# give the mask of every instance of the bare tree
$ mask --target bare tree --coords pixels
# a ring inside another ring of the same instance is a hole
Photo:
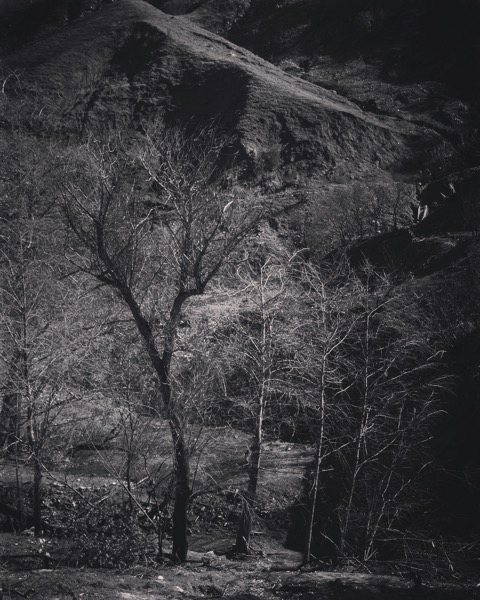
[[[344,398],[348,403],[344,421],[344,434],[345,444],[341,452],[345,481],[345,494],[338,507],[341,535],[340,550],[343,555],[355,551],[360,553],[363,560],[371,559],[377,551],[378,532],[392,529],[407,514],[414,495],[419,474],[428,466],[428,448],[432,425],[439,413],[438,389],[444,387],[445,379],[439,371],[435,345],[428,339],[431,335],[423,322],[415,296],[404,290],[396,290],[390,282],[367,268],[356,280],[355,323],[345,345],[350,361],[349,385]]]
[[[408,288],[398,289],[366,264],[361,272],[355,272],[346,265],[324,265],[320,268],[307,263],[302,270],[303,297],[300,304],[302,343],[296,364],[302,401],[302,417],[314,446],[315,454],[309,485],[305,551],[305,562],[319,556],[314,544],[314,532],[322,551],[334,552],[335,557],[358,555],[364,560],[370,560],[381,548],[380,538],[394,537],[396,528],[418,504],[417,493],[419,481],[429,468],[428,450],[432,427],[439,413],[438,390],[445,387],[445,379],[439,367],[429,319],[425,319],[419,300]]]
[[[166,129],[146,130],[129,149],[112,136],[100,142],[91,139],[82,149],[73,151],[64,163],[60,186],[63,206],[69,228],[68,255],[73,264],[116,292],[133,319],[159,385],[157,410],[168,418],[173,444],[175,483],[173,518],[173,558],[185,562],[187,555],[187,509],[190,496],[190,465],[182,406],[173,386],[172,365],[183,308],[190,298],[203,294],[206,287],[232,257],[236,249],[266,216],[276,211],[269,204],[237,187],[232,172],[220,167],[228,157],[228,143],[210,129],[188,135],[182,129]]]
[[[285,250],[277,248],[276,254],[273,248],[267,248],[259,255],[249,257],[250,261],[239,273],[241,288],[238,292],[243,298],[248,298],[231,325],[235,331],[229,333],[224,353],[225,373],[230,378],[233,389],[228,390],[231,400],[243,406],[244,417],[251,432],[251,441],[245,454],[248,473],[247,489],[243,496],[242,511],[236,537],[235,552],[249,554],[253,514],[255,507],[258,486],[261,480],[261,462],[265,423],[271,420],[268,413],[272,410],[272,396],[286,395],[288,386],[285,375],[288,369],[288,357],[281,355],[289,344],[288,337],[289,327],[285,324],[286,304],[289,293],[288,274],[290,258]],[[262,238],[264,245],[268,246],[269,235],[264,231]]]
[[[350,185],[340,184],[316,191],[311,191],[318,197],[312,209],[324,224],[321,238],[314,228],[307,235],[318,248],[326,254],[333,249],[346,248],[359,241],[382,234],[411,226],[413,222],[413,218],[411,206],[415,199],[415,187],[409,184],[364,184]]]
[[[356,316],[352,309],[354,294],[349,267],[344,261],[333,269],[321,269],[311,264],[304,264],[301,271],[301,282],[303,290],[302,300],[301,349],[297,358],[297,368],[300,372],[299,382],[302,388],[302,409],[315,450],[314,463],[309,501],[306,537],[304,552],[304,562],[309,563],[312,557],[312,545],[314,529],[318,530],[317,517],[317,504],[321,481],[322,472],[327,469],[327,463],[332,454],[340,450],[342,442],[338,442],[338,431],[342,429],[343,407],[339,399],[347,392],[348,384],[346,375],[350,369],[349,356],[344,351],[344,347],[355,323]],[[337,540],[331,538],[325,526],[320,533],[338,553]],[[321,515],[321,519],[327,523],[332,515]]]
[[[42,478],[45,447],[53,433],[54,423],[70,398],[68,387],[76,363],[81,362],[77,350],[79,337],[75,318],[67,325],[68,317],[75,312],[74,287],[59,279],[61,257],[52,243],[52,234],[56,229],[55,218],[47,201],[43,198],[39,174],[46,166],[39,157],[38,147],[28,148],[24,141],[23,156],[17,156],[14,169],[2,171],[0,211],[0,298],[2,302],[0,313],[0,333],[1,337],[0,362],[4,375],[1,406],[0,447],[15,458],[18,470],[21,460],[25,460],[33,466],[33,518],[36,536],[42,532]],[[20,147],[12,146],[9,156],[13,162]],[[18,488],[20,520],[22,516],[20,492]],[[72,342],[74,337],[77,344],[74,349]]]

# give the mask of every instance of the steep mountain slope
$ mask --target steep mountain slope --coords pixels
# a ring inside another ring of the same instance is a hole
[[[140,0],[121,0],[101,10],[74,22],[3,59],[3,72],[18,71],[26,87],[33,86],[40,97],[50,99],[51,106],[66,129],[81,129],[158,114],[170,120],[195,118],[206,121],[213,119],[239,135],[243,154],[252,167],[263,168],[273,161],[294,183],[301,173],[317,176],[342,177],[376,172],[380,169],[398,172],[412,166],[443,140],[436,131],[401,119],[369,113],[335,93],[289,75],[245,50],[194,25],[186,18],[167,15]]]
[[[480,5],[477,0],[392,0],[388,2],[377,0],[232,0],[223,3],[219,0],[150,0],[154,4],[167,12],[188,13],[190,18],[203,26],[221,34],[273,61],[286,54],[296,52],[310,57],[329,54],[345,59],[354,55],[378,60],[391,76],[413,81],[433,79],[451,83],[467,91],[478,92],[478,81],[470,76],[478,69],[480,54],[476,25],[480,14]]]
[[[407,165],[424,187],[447,175],[477,166],[480,160],[478,137],[480,116],[477,99],[477,78],[473,76],[480,62],[480,48],[474,26],[480,6],[476,0],[463,0],[459,3],[431,1],[394,0],[390,2],[340,0],[230,0],[224,3],[217,0],[150,0],[168,13],[185,14],[188,19],[235,42],[280,66],[283,70],[323,89],[334,91],[364,112],[412,125],[425,132],[433,130],[442,138],[442,143],[433,147],[423,143],[423,153],[412,152]],[[334,205],[339,192],[333,186],[323,187],[323,194],[330,205]],[[442,203],[442,197],[431,193],[423,196],[431,206]],[[343,184],[334,176],[333,181]],[[364,182],[367,189],[371,182]]]

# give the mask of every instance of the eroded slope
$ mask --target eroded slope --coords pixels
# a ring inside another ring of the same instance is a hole
[[[386,169],[394,172],[404,170],[442,140],[433,130],[392,117],[372,114],[337,94],[288,74],[241,48],[197,26],[185,17],[168,15],[140,0],[120,0],[102,10],[70,24],[5,59],[3,65],[5,73],[16,71],[26,88],[35,86],[38,95],[65,129],[82,130],[156,115],[169,120],[197,119],[207,121],[214,120],[238,134],[244,155],[251,165],[261,168],[274,161],[274,167],[285,171],[292,184],[305,174],[314,176],[349,177]]]

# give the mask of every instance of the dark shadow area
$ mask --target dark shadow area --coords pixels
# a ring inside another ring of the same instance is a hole
[[[0,56],[20,49],[40,37],[49,35],[67,23],[75,20],[90,12],[98,10],[107,4],[111,4],[117,0],[38,0],[24,8],[1,16],[0,25]]]

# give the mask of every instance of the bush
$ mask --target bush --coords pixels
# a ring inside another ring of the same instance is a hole
[[[72,535],[77,554],[76,559],[79,564],[95,568],[124,568],[132,565],[142,558],[145,552],[145,541],[144,536],[139,528],[136,516],[125,511],[117,508],[116,511],[97,509],[83,515],[75,520]]]
[[[71,545],[72,551],[68,562],[80,566],[95,568],[124,568],[132,565],[146,557],[148,541],[139,524],[138,514],[129,511],[127,507],[118,501],[110,500],[100,504],[96,494],[91,494],[88,501],[74,498],[67,493],[58,493],[58,489],[56,494],[45,499],[45,504],[49,510],[48,524],[51,532],[55,537],[66,539]]]

